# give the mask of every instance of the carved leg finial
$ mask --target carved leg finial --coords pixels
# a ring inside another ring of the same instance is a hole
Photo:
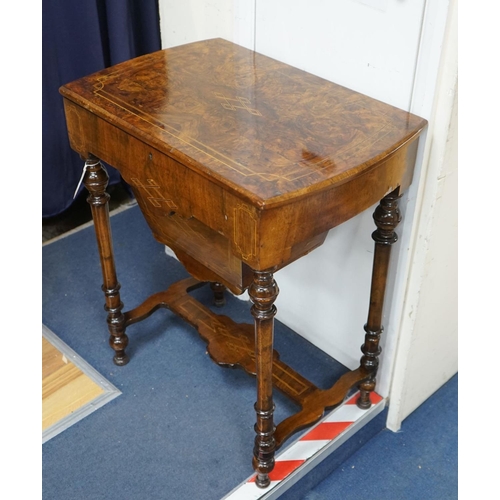
[[[93,156],[86,160],[83,182],[89,193],[87,200],[91,208],[100,259],[103,278],[102,290],[105,296],[105,309],[108,313],[107,322],[110,335],[109,343],[115,352],[113,361],[118,365],[126,365],[130,359],[125,352],[129,340],[125,332],[125,320],[122,312],[123,304],[120,299],[120,285],[117,279],[115,267],[109,218],[108,202],[110,197],[106,190],[109,179],[107,172],[99,160]]]
[[[255,404],[255,408],[257,419],[255,427],[256,436],[254,449],[253,466],[257,473],[256,483],[257,487],[266,488],[270,483],[269,474],[274,467],[274,457],[276,446],[274,435],[275,428],[273,420],[274,407],[272,391],[272,377],[274,318],[276,314],[276,308],[274,304],[279,292],[278,287],[273,277],[273,273],[268,271],[254,271],[254,280],[249,289],[249,295],[253,305],[251,311],[255,321],[255,347],[257,386],[257,400]]]
[[[224,293],[226,289],[225,285],[222,284],[217,282],[212,282],[211,281],[210,286],[213,292],[214,300],[214,305],[217,307],[221,307],[225,305],[226,301]]]
[[[373,216],[377,229],[372,235],[375,245],[369,312],[367,323],[364,327],[366,334],[364,343],[361,349],[363,353],[361,360],[361,367],[369,373],[369,377],[360,384],[360,395],[357,401],[358,408],[367,409],[371,406],[370,392],[374,391],[376,384],[376,375],[379,362],[378,358],[381,351],[379,345],[380,337],[383,331],[382,322],[383,307],[391,248],[398,238],[395,229],[401,220],[401,216],[398,206],[398,201],[401,196],[398,188],[382,199],[375,211]]]

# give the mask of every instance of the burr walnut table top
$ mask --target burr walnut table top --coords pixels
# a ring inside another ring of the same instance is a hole
[[[188,159],[192,168],[242,193],[260,205],[278,203],[284,199],[344,181],[369,169],[415,137],[426,123],[421,118],[219,38],[161,51],[126,62],[65,86],[63,95],[182,162]]]
[[[70,145],[86,159],[93,155],[116,167],[132,187],[144,214],[157,239],[179,251],[178,256],[192,274],[200,278],[215,278],[199,270],[195,262],[202,263],[236,292],[246,287],[246,267],[259,270],[283,266],[312,250],[323,242],[328,230],[368,208],[394,189],[404,189],[411,183],[419,134],[427,122],[414,115],[224,40],[212,39],[160,51],[125,62],[62,86]],[[207,258],[206,242],[214,249]]]

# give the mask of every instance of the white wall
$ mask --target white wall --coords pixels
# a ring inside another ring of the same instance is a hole
[[[220,37],[254,50],[255,18],[255,4],[253,0],[159,0],[162,46],[167,48],[205,39]]]
[[[411,259],[399,332],[399,340],[390,394],[391,398],[388,419],[388,428],[398,430],[402,420],[458,371],[458,282],[457,278],[458,258],[458,63],[457,36],[457,1],[451,0],[448,12],[443,48],[439,55],[439,72],[428,132],[429,138],[426,145],[417,196],[417,213],[411,236]],[[420,96],[414,99],[415,105],[426,105],[426,99],[421,98],[424,93],[417,89]],[[423,25],[434,30],[435,16],[433,12],[429,24]]]
[[[163,48],[206,38],[222,37],[320,76],[429,119],[433,108],[434,94],[448,5],[447,0],[322,0],[233,0],[192,0],[181,2],[174,0],[160,0]],[[369,299],[369,287],[373,254],[373,242],[370,236],[373,229],[372,208],[330,232],[324,245],[309,255],[279,272],[276,276],[281,292],[277,302],[278,318],[303,336],[350,368],[358,366]],[[423,160],[427,158],[426,151],[420,147],[416,181],[400,204],[405,218],[399,229],[400,241],[393,249],[385,319],[386,330],[382,342],[383,351],[378,390],[382,395],[389,395],[396,351],[401,347],[402,323],[409,272],[415,210],[421,208],[420,177],[426,170]],[[429,388],[423,387],[419,397],[424,400]],[[397,421],[402,418],[403,405],[399,405]],[[420,383],[408,377],[407,383]],[[406,335],[415,335],[414,329]]]

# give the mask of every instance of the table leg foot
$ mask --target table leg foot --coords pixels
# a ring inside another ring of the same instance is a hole
[[[370,379],[360,384],[360,394],[355,404],[361,409],[365,410],[369,409],[372,405],[371,398],[370,400],[370,395],[375,389],[376,384],[375,379]]]
[[[213,292],[213,302],[216,307],[222,307],[226,304],[225,293],[226,288],[223,284],[216,282],[212,282],[211,281],[210,286]]]
[[[260,474],[257,474],[255,482],[257,487],[261,488],[265,488],[269,486],[270,484],[270,479],[268,474],[264,474],[258,473]]]
[[[367,409],[371,407],[370,394],[375,390],[376,378],[381,350],[379,345],[381,334],[383,333],[382,320],[383,309],[391,247],[398,239],[395,229],[401,220],[401,215],[398,205],[398,201],[401,196],[398,188],[383,198],[375,211],[373,217],[378,230],[373,232],[372,237],[375,242],[375,247],[370,297],[370,303],[367,323],[364,327],[366,334],[364,343],[361,348],[363,354],[360,364],[370,376],[359,385],[360,393],[357,403],[358,408]]]
[[[130,359],[128,355],[123,351],[119,353],[117,352],[113,358],[114,365],[121,366],[127,365]]]

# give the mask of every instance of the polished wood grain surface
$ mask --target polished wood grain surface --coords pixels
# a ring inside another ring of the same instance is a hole
[[[349,389],[368,377],[371,373],[363,367],[347,373],[327,389],[321,389],[284,362],[277,351],[272,349],[272,343],[258,346],[258,353],[255,344],[255,325],[237,323],[227,316],[215,314],[188,293],[204,284],[191,277],[173,284],[166,290],[152,295],[137,307],[125,313],[125,321],[127,326],[146,319],[159,308],[168,308],[197,329],[199,334],[207,343],[207,352],[213,361],[222,366],[233,368],[241,368],[251,375],[258,375],[256,360],[261,350],[267,350],[267,361],[260,367],[266,369],[272,358],[272,385],[302,408],[299,412],[278,423],[273,446],[277,449],[294,433],[318,421],[324,414],[326,410],[334,407],[341,403]],[[253,310],[259,322],[267,320],[268,329],[275,309],[271,303],[278,293],[272,280],[264,289],[254,290],[252,299],[264,309],[263,313]],[[259,411],[267,411],[268,419],[264,424],[270,426],[272,422],[272,412],[269,407],[269,379],[261,390],[266,391],[267,410],[263,410],[259,407]],[[272,332],[268,331],[268,338],[272,336]],[[259,449],[260,440],[256,445]],[[259,275],[258,280],[263,281]]]
[[[367,408],[376,382],[383,307],[391,244],[397,240],[394,230],[400,219],[396,201],[412,181],[420,133],[427,124],[424,119],[229,42],[217,38],[164,50],[128,61],[61,87],[71,147],[86,160],[83,182],[88,189],[100,255],[109,334],[116,365],[128,363],[126,327],[149,316],[160,307],[167,307],[197,328],[208,343],[208,351],[217,364],[241,367],[257,377],[256,432],[253,461],[257,487],[268,487],[276,449],[293,433],[319,420],[326,410],[340,404],[354,385],[360,387],[359,407]],[[344,375],[330,389],[320,390],[281,361],[273,348],[274,320],[278,290],[274,273],[323,244],[329,230],[380,202],[375,215],[375,250],[370,305],[360,367]],[[193,278],[152,296],[124,313],[114,260],[106,190],[108,178],[103,162],[115,166],[131,187],[155,239],[171,247]],[[252,304],[253,328],[213,314],[186,293],[186,288],[198,286],[198,282],[211,282],[217,305],[222,305],[224,286],[238,294],[248,289]],[[273,386],[301,405],[300,411],[274,426]]]
[[[343,87],[221,39],[214,39],[164,50],[129,61],[64,86],[62,92],[64,96],[182,163],[188,162],[190,166],[222,184],[247,195],[261,204],[273,205],[291,196],[298,196],[359,175],[387,157],[418,134],[425,124],[425,120]],[[73,144],[78,145],[80,139],[73,135]],[[84,143],[80,151],[86,155]]]
[[[419,134],[427,122],[416,116],[221,39],[214,39],[165,50],[120,64],[61,87],[71,146],[86,159],[93,155],[116,167],[131,187],[156,238],[174,249],[187,268],[194,260],[201,264],[190,268],[199,279],[218,280],[238,294],[250,285],[251,280],[244,265],[256,270],[279,269],[309,252],[324,240],[327,231],[371,206],[396,188],[406,189],[412,179]],[[214,241],[209,259],[203,241]]]

